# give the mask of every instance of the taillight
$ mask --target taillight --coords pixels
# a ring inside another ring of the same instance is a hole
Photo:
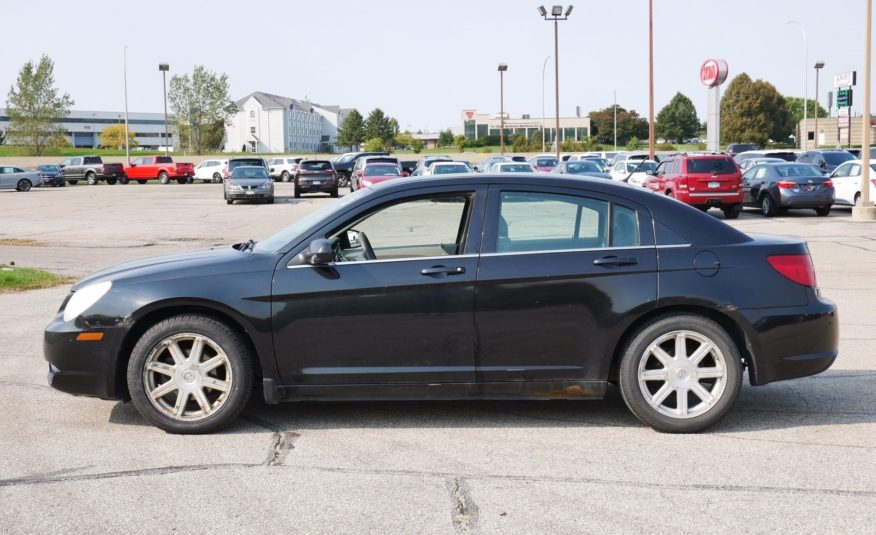
[[[832,180],[827,180],[823,182],[823,185],[826,187],[833,187],[833,183]]]
[[[789,189],[794,187],[797,186],[797,183],[790,181],[777,181],[777,186],[784,189]]]
[[[772,255],[767,258],[770,265],[780,274],[786,278],[794,282],[805,286],[814,287],[817,285],[815,272],[811,257],[807,254],[796,254],[794,255]]]

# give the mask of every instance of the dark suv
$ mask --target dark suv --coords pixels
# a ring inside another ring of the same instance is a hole
[[[666,158],[655,170],[656,179],[664,194],[705,211],[712,207],[722,208],[726,219],[735,219],[742,210],[743,193],[740,169],[730,156],[721,154],[678,154]],[[647,186],[653,190],[652,181]]]
[[[727,147],[727,152],[731,157],[743,152],[759,150],[760,148],[757,144],[751,143],[737,143],[733,144],[729,144]]]
[[[299,198],[302,193],[322,192],[329,193],[331,197],[338,197],[338,176],[331,161],[325,160],[305,159],[299,163],[298,170],[294,177],[294,197]]]
[[[854,155],[844,150],[811,150],[803,153],[798,156],[796,162],[810,164],[819,169],[825,174],[829,174],[844,162],[856,159]]]
[[[389,152],[381,151],[379,152],[361,152],[349,153],[333,163],[334,168],[336,172],[340,186],[349,186],[353,168],[358,159],[367,156],[388,156]]]

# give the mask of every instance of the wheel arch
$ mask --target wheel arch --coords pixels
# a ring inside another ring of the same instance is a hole
[[[125,401],[130,399],[126,378],[128,364],[133,349],[137,342],[149,328],[166,319],[174,316],[186,314],[197,314],[207,316],[223,323],[236,332],[251,351],[254,358],[252,364],[256,382],[264,376],[260,354],[254,341],[242,322],[218,303],[207,301],[164,301],[158,303],[154,303],[146,309],[132,315],[133,323],[125,336],[118,353],[115,374],[115,384],[117,395]]]
[[[757,368],[750,338],[736,320],[722,311],[700,304],[679,303],[658,307],[644,314],[627,327],[615,345],[609,370],[609,380],[616,383],[624,348],[631,339],[637,335],[640,330],[650,323],[664,317],[681,313],[698,315],[714,321],[726,331],[736,346],[748,371],[751,384],[757,384]]]

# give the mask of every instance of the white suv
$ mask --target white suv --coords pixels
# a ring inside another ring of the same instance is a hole
[[[209,159],[202,162],[195,167],[195,173],[193,179],[196,180],[209,181],[215,183],[221,183],[227,167],[228,160]]]
[[[303,157],[286,157],[282,158],[276,158],[268,160],[268,167],[270,177],[275,180],[281,180],[284,182],[289,182],[295,175],[297,173],[300,162],[306,158]]]

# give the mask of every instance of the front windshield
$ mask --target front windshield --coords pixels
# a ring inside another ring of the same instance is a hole
[[[238,167],[233,170],[231,177],[233,179],[251,179],[268,178],[266,171],[263,167],[257,167],[246,166],[242,167]]]
[[[361,198],[374,193],[371,189],[363,188],[342,197],[337,201],[331,203],[306,215],[291,225],[260,241],[254,246],[253,251],[259,253],[277,253],[282,251],[284,246],[291,243],[302,234],[323,220],[328,220],[345,211],[347,207]]]
[[[557,161],[556,158],[538,158],[536,161],[536,165],[539,167],[553,167],[557,165]]]
[[[400,172],[398,167],[393,165],[368,165],[365,167],[364,174],[366,176],[400,176]]]
[[[339,161],[343,163],[347,163],[353,160],[357,155],[356,153],[353,153],[342,156]]]

